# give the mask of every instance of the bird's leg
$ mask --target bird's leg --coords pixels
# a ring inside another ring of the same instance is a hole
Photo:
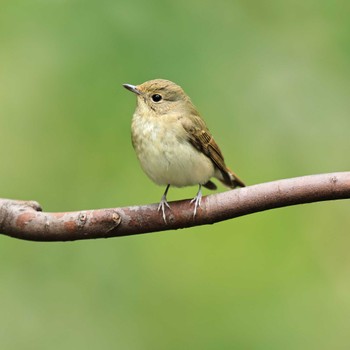
[[[192,204],[193,202],[195,206],[194,208],[194,212],[193,217],[197,216],[196,215],[197,209],[200,205],[201,204],[202,194],[201,189],[202,185],[200,184],[199,183],[199,188],[197,194],[191,201]]]
[[[158,207],[158,211],[162,210],[162,213],[165,224],[167,222],[166,219],[165,210],[165,206],[171,209],[168,203],[166,198],[168,190],[169,190],[170,186],[170,184],[168,184],[162,197]]]

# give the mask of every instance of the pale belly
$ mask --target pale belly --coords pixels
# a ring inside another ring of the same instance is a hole
[[[164,130],[158,123],[152,123],[141,120],[133,119],[133,142],[136,153],[144,172],[149,176],[151,180],[160,185],[169,185],[180,187],[206,183],[215,174],[215,169],[211,160],[203,154],[199,152],[184,138],[175,136],[183,133],[182,129],[176,130],[169,128],[169,124]]]

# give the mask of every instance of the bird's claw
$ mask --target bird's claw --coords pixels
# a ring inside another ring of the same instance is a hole
[[[166,195],[163,195],[160,202],[158,207],[158,211],[162,210],[162,214],[164,222],[167,223],[165,212],[165,207],[169,208],[170,211],[171,209],[166,199]]]
[[[202,197],[201,186],[202,185],[200,185],[197,195],[192,199],[190,203],[194,203],[194,208],[193,217],[195,217],[197,212],[197,208],[200,207]]]

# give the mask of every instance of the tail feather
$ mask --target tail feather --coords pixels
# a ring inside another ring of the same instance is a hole
[[[208,183],[203,184],[203,186],[211,190],[216,190],[217,188],[217,186],[211,181],[206,182]]]
[[[225,172],[221,171],[220,172],[221,177],[217,177],[223,184],[231,188],[241,187],[245,187],[245,185],[243,181],[232,171],[228,168],[227,167]]]

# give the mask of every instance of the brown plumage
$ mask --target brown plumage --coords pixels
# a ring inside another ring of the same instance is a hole
[[[194,199],[194,216],[201,201],[201,185],[213,190],[217,187],[209,178],[214,177],[230,188],[246,186],[226,165],[222,153],[203,120],[189,98],[180,86],[168,80],[158,79],[149,81],[137,86],[126,84],[123,86],[137,95],[137,105],[132,122],[132,141],[136,154],[145,173],[157,184],[167,186],[159,206],[163,213],[163,217],[166,222],[165,209],[167,205],[166,196],[170,185],[180,187],[198,184],[199,188],[197,195]]]
[[[205,123],[200,117],[199,115],[192,115],[191,122],[185,121],[183,122],[183,126],[187,132],[190,143],[199,151],[204,153],[208,157],[210,158],[222,175],[222,179],[218,178],[223,184],[231,188],[240,187],[246,187],[242,180],[232,171],[226,166],[222,153],[219,147],[212,136]],[[214,190],[217,188],[215,184],[210,181],[203,186]]]

